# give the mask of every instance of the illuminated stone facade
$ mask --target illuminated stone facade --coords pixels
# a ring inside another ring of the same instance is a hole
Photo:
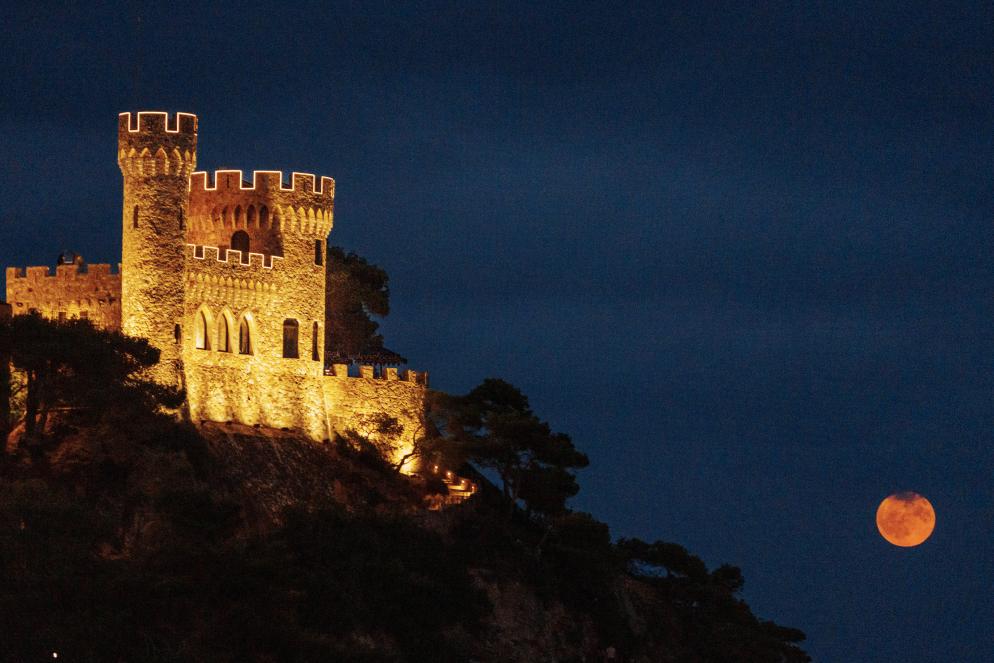
[[[162,352],[155,379],[186,388],[189,417],[193,420],[228,421],[297,430],[322,441],[380,415],[395,417],[404,428],[401,439],[411,441],[420,431],[427,376],[423,373],[359,366],[357,375],[349,376],[346,365],[324,366],[326,240],[333,224],[334,180],[294,172],[287,184],[279,171],[256,171],[247,180],[240,171],[196,172],[198,120],[193,114],[121,113],[118,128],[118,161],[123,177],[122,260],[119,274],[111,274],[108,265],[91,265],[85,274],[75,265],[60,265],[54,277],[43,267],[7,269],[7,298],[16,315],[34,309],[48,317],[88,317],[98,325],[149,339]],[[396,451],[398,457],[406,451],[402,443]]]
[[[110,264],[81,265],[77,264],[57,265],[55,275],[51,274],[49,267],[28,267],[26,271],[16,267],[7,267],[6,272],[6,294],[14,314],[24,314],[33,310],[50,319],[88,318],[97,326],[110,329],[119,329],[121,321],[121,273],[112,273]]]

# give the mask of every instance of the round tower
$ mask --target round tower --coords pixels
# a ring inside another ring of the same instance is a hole
[[[195,114],[179,113],[172,117],[162,112],[140,112],[136,114],[123,113],[119,116],[118,161],[123,177],[121,296],[122,313],[121,328],[125,334],[146,338],[161,351],[160,363],[154,370],[154,377],[162,384],[181,386],[181,342],[184,296],[184,273],[185,225],[188,215],[190,174],[196,166],[197,120]]]

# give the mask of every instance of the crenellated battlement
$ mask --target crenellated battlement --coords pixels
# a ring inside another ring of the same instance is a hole
[[[90,319],[96,325],[110,329],[119,329],[121,314],[121,280],[120,265],[114,273],[109,264],[92,264],[71,263],[57,265],[54,272],[47,266],[11,267],[6,268],[6,298],[12,305],[15,315],[35,311],[45,317],[55,319],[77,317]]]
[[[271,270],[276,265],[283,261],[283,257],[274,255],[250,252],[243,258],[242,251],[230,249],[223,249],[216,246],[186,244],[186,258],[210,263],[225,263],[245,269],[260,269]]]
[[[256,191],[260,192],[279,191],[313,194],[329,201],[334,201],[335,183],[333,178],[325,176],[318,178],[313,174],[308,173],[292,172],[288,187],[284,183],[283,171],[253,171],[251,184],[245,181],[241,170],[217,170],[212,174],[205,171],[192,172],[190,183],[191,191],[213,191],[217,192],[234,191]]]
[[[187,113],[177,113],[171,117],[166,112],[142,111],[134,114],[128,112],[119,114],[118,141],[118,162],[124,176],[141,177],[171,175],[185,178],[196,168],[197,116]]]
[[[428,385],[428,371],[399,370],[395,367],[383,367],[379,369],[375,365],[361,364],[350,374],[350,364],[336,363],[325,369],[324,374],[327,377],[362,379],[392,382],[406,382],[424,386]]]
[[[201,233],[198,238],[205,241],[216,231],[232,232],[240,229],[263,232],[256,239],[265,238],[267,232],[295,233],[322,240],[331,230],[333,223],[335,183],[331,177],[317,178],[311,174],[292,172],[289,184],[284,183],[283,173],[279,171],[253,171],[251,182],[245,181],[241,170],[218,170],[212,174],[202,171],[193,173],[190,178],[190,227]]]
[[[72,280],[81,279],[97,279],[109,277],[120,277],[120,264],[117,271],[113,272],[110,264],[91,264],[87,265],[71,264],[56,265],[55,274],[48,266],[6,267],[6,278],[8,282],[19,279],[33,280],[52,279]]]
[[[195,136],[197,132],[198,119],[195,114],[180,112],[171,117],[167,112],[157,111],[141,111],[136,113],[124,112],[119,114],[119,135],[126,132],[130,134],[183,134]]]

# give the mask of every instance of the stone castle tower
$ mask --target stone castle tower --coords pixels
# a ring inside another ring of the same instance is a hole
[[[112,273],[110,264],[60,263],[52,276],[47,267],[7,268],[7,299],[15,315],[34,311],[54,319],[87,318],[97,325],[147,339],[162,352],[153,377],[165,384],[182,386],[187,393],[187,414],[193,421],[218,421],[296,430],[320,442],[348,429],[368,428],[370,419],[382,416],[395,417],[403,430],[391,444],[395,459],[403,456],[423,429],[423,410],[428,374],[385,367],[326,364],[324,354],[326,266],[326,242],[333,225],[335,186],[333,179],[295,172],[285,181],[281,171],[254,171],[248,179],[238,169],[196,173],[198,117],[185,113],[139,112],[119,115],[117,159],[123,178],[121,273]]]
[[[123,178],[121,291],[121,329],[125,334],[146,338],[162,352],[156,378],[167,384],[181,385],[181,334],[184,309],[184,269],[185,220],[188,216],[190,176],[196,165],[197,135],[197,117],[189,114],[178,113],[170,126],[166,114],[140,113],[134,117],[126,113],[119,116],[118,137],[118,162]]]

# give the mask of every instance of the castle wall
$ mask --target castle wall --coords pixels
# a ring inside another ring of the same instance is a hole
[[[412,449],[414,440],[424,435],[424,404],[427,388],[427,374],[407,371],[399,375],[396,369],[390,368],[384,369],[381,377],[374,377],[373,366],[360,366],[361,374],[357,377],[349,376],[345,364],[336,364],[333,368],[333,375],[326,375],[322,383],[324,399],[328,414],[329,425],[333,433],[344,434],[351,429],[375,439],[376,434],[368,429],[379,414],[395,417],[402,429],[387,460],[393,463],[399,462]],[[417,461],[411,460],[402,468],[406,473],[417,469]]]
[[[239,252],[187,244],[183,360],[190,416],[195,420],[228,421],[299,430],[318,442],[353,429],[365,434],[377,415],[395,417],[403,428],[390,461],[395,462],[409,450],[415,437],[423,434],[422,417],[426,386],[426,375],[408,371],[401,377],[395,368],[386,368],[381,377],[374,377],[373,367],[362,367],[360,376],[348,376],[346,365],[335,365],[334,375],[324,375],[322,328],[318,325],[317,356],[311,353],[315,339],[313,325],[299,325],[299,358],[283,357],[283,320],[288,317],[323,314],[323,273],[304,279],[280,257],[250,254],[248,264],[243,263]],[[239,334],[244,320],[250,334],[250,354],[240,353]],[[228,345],[226,350],[222,338],[227,324]]]
[[[26,271],[15,267],[8,267],[6,271],[6,298],[15,314],[25,314],[33,310],[50,319],[70,318],[87,318],[96,326],[112,330],[121,329],[121,274],[112,272],[109,264],[94,264],[81,271],[78,264],[57,265],[54,276],[47,267],[28,267]]]
[[[235,420],[242,423],[303,430],[317,441],[328,438],[328,427],[321,388],[323,329],[323,271],[309,279],[300,277],[301,268],[292,269],[283,258],[251,253],[247,264],[242,262],[240,252],[187,245],[183,348],[183,362],[191,417],[219,421]],[[283,357],[284,320],[298,320],[298,358]],[[242,354],[238,337],[244,322],[248,330],[249,354]],[[319,321],[317,356],[312,354],[315,321]],[[228,327],[228,347],[224,350],[223,327]]]

